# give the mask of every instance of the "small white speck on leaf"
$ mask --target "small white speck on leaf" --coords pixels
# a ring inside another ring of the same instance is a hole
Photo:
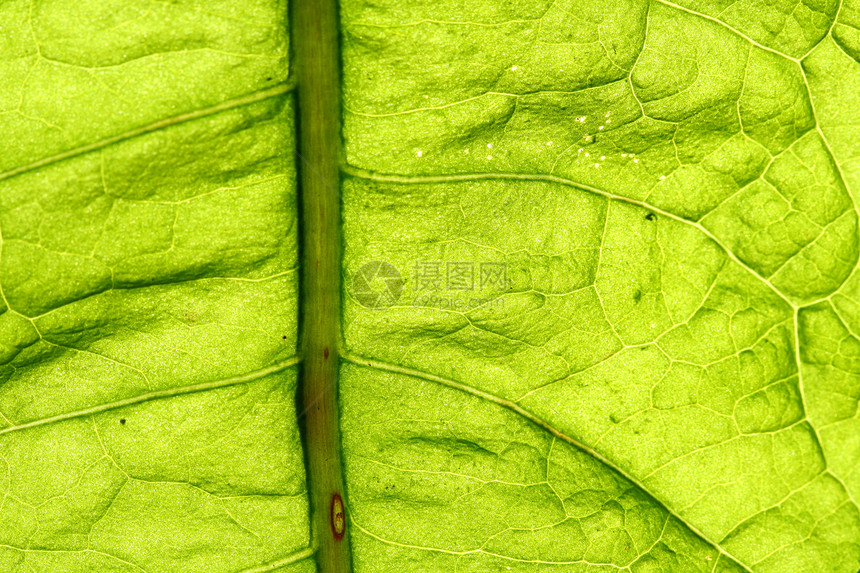
[[[421,150],[417,150],[416,153],[417,157],[422,157],[423,155],[423,151]]]
[[[487,143],[487,148],[492,148],[492,143]]]

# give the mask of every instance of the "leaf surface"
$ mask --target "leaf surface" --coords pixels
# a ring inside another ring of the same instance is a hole
[[[357,528],[355,550],[358,571],[406,570],[419,561],[423,571],[856,571],[860,557],[856,348],[857,220],[857,93],[856,8],[849,2],[808,4],[667,2],[402,3],[349,1],[344,3],[344,132],[350,177],[344,184],[345,277],[358,276],[366,261],[385,260],[401,271],[406,283],[397,302],[381,310],[353,294],[345,303],[344,338],[351,361],[341,382],[347,483]],[[495,260],[507,268],[507,289],[480,290],[481,267]],[[450,280],[466,267],[474,274],[472,289]],[[428,296],[430,276],[439,279],[437,296]],[[374,439],[358,433],[369,425]]]
[[[0,128],[6,135],[0,160],[0,227],[2,231],[0,365],[0,571],[233,572],[281,562],[284,571],[310,571],[307,499],[301,447],[295,417],[297,309],[297,246],[293,102],[282,86],[287,70],[286,8],[282,3],[13,2],[0,6],[2,26]]]
[[[860,284],[856,203],[860,187],[860,6],[856,1],[536,0],[530,2],[345,0],[340,3],[343,97],[342,300],[339,399],[348,524],[355,572],[856,572],[860,566]],[[0,7],[0,147],[0,571],[234,572],[315,571],[304,461],[296,408],[300,301],[295,117],[286,4],[278,0],[147,2],[9,0]]]

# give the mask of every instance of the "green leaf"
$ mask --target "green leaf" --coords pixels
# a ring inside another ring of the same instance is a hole
[[[342,311],[322,318],[342,334],[337,394],[351,563],[338,563],[338,572],[644,572],[855,573],[860,567],[860,287],[857,204],[860,187],[860,5],[854,0],[808,2],[617,0],[340,1],[342,102]],[[319,460],[315,436],[301,435],[296,416],[300,330],[299,230],[311,233],[318,221],[299,221],[296,120],[289,43],[305,41],[299,28],[291,41],[284,1],[7,1],[0,6],[0,238],[0,572],[201,572],[316,571],[313,553],[331,531],[311,525],[310,506],[332,493],[306,477],[305,459]]]
[[[239,571],[266,563],[282,563],[285,571],[310,571],[307,496],[295,409],[297,313],[297,249],[293,101],[282,85],[287,75],[286,7],[280,2],[159,3],[86,1],[4,2],[0,9],[0,108],[0,129],[5,134],[0,163],[0,227],[2,235],[0,346],[0,572]]]
[[[356,571],[655,571],[856,572],[860,564],[860,449],[858,333],[857,212],[860,82],[856,3],[682,2],[441,2],[430,4],[344,1],[344,142],[349,176],[344,185],[344,280],[360,275],[367,261],[387,261],[407,279],[396,304],[374,309],[354,293],[344,301],[344,337],[348,364],[340,381],[346,466]],[[491,261],[507,267],[508,288],[479,286]],[[460,269],[473,278],[472,289],[449,279]]]

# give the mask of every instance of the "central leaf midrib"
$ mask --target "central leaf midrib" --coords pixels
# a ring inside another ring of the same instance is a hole
[[[337,402],[338,350],[340,338],[340,201],[339,187],[340,169],[340,82],[337,0],[290,1],[297,84],[297,102],[298,160],[301,240],[300,341],[301,369],[299,381],[300,418],[305,453],[312,540],[317,547],[316,562],[319,573],[351,573],[351,556],[348,531],[344,520],[342,529],[336,529],[334,513],[336,495],[346,500],[342,468]]]

